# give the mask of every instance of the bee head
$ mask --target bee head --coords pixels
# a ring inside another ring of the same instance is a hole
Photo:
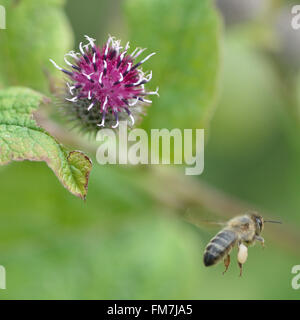
[[[264,221],[263,217],[258,214],[255,212],[253,213],[251,213],[251,217],[254,222],[255,226],[255,231],[256,235],[259,235],[262,231],[264,227]]]

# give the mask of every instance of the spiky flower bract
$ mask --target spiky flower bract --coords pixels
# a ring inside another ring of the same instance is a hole
[[[143,112],[145,106],[149,105],[152,101],[146,98],[150,95],[158,95],[158,89],[155,91],[145,91],[145,85],[152,79],[152,72],[144,73],[140,67],[145,62],[155,53],[150,54],[138,62],[135,60],[146,50],[137,48],[132,52],[128,54],[129,46],[128,42],[124,48],[120,46],[120,41],[110,36],[102,49],[95,45],[95,39],[85,36],[87,44],[80,43],[79,47],[80,53],[72,51],[65,55],[65,62],[70,68],[64,69],[57,65],[54,61],[50,59],[54,66],[66,74],[68,78],[66,84],[64,109],[71,119],[78,121],[83,128],[89,131],[97,131],[101,128],[118,128],[120,120],[130,120],[129,123],[132,127],[136,119],[138,119]]]

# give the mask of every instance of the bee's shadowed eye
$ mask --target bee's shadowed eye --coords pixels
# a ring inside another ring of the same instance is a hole
[[[262,230],[262,226],[263,226],[262,222],[260,218],[256,218],[257,227],[258,225],[260,232]]]

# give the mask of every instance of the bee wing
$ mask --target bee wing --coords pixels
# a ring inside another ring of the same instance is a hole
[[[227,224],[227,222],[221,222],[209,220],[202,220],[198,222],[199,225],[212,226],[218,226],[225,227]]]
[[[208,227],[219,226],[223,227],[227,225],[227,222],[222,222],[214,220],[204,219],[208,216],[202,216],[202,218],[199,217],[198,212],[190,208],[187,208],[184,212],[183,214],[187,220],[200,227],[202,226],[204,227]]]

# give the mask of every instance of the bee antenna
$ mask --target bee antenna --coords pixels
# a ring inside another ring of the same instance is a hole
[[[269,220],[265,220],[264,222],[274,223],[281,224],[283,223],[281,221]]]

